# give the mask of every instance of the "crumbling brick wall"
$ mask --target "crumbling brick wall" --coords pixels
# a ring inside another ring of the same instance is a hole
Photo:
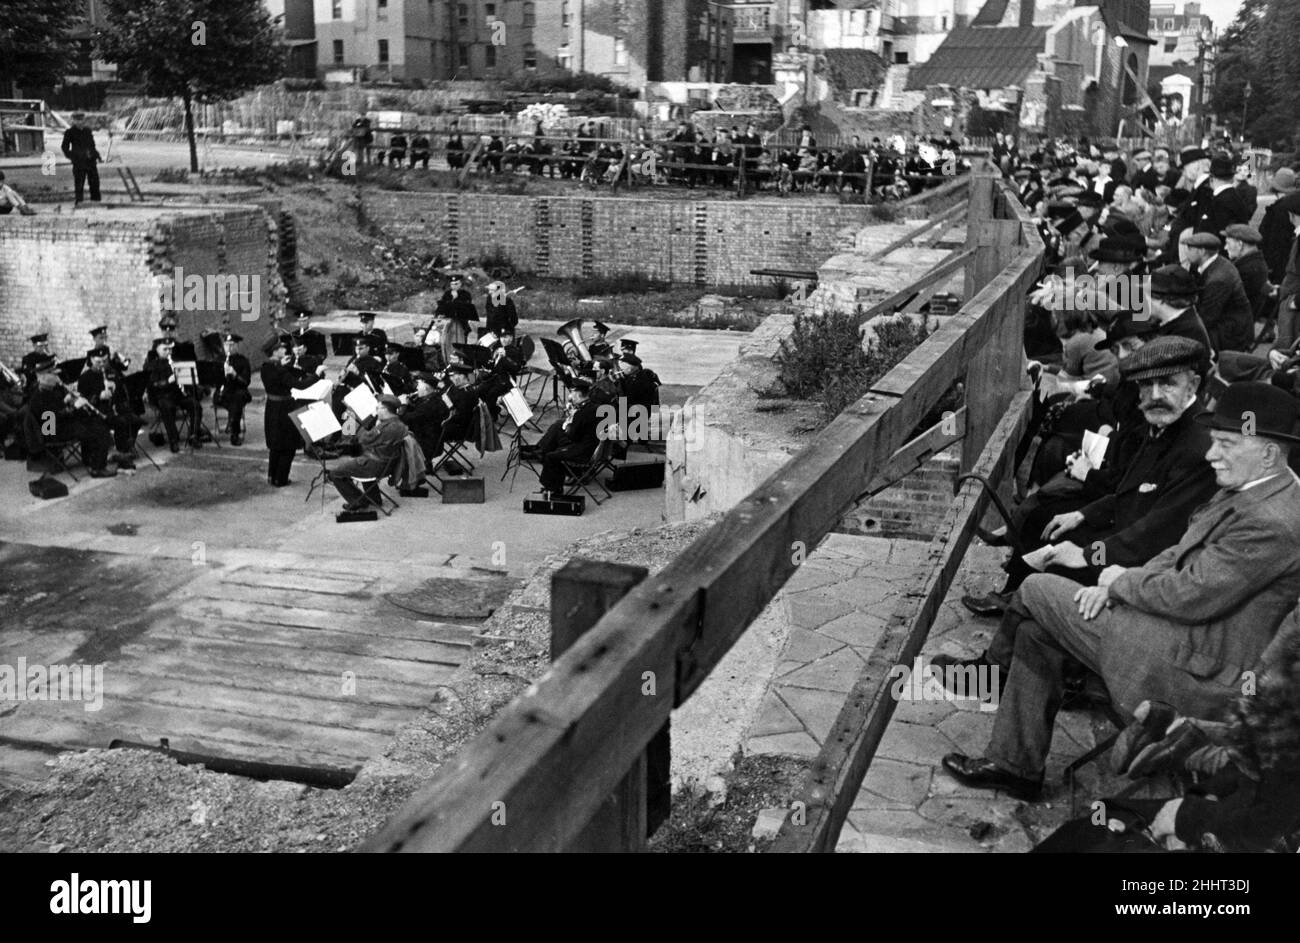
[[[753,268],[782,268],[812,271],[840,247],[842,229],[867,222],[865,206],[771,200],[677,202],[638,198],[532,197],[508,195],[370,191],[362,195],[365,214],[391,237],[408,241],[414,247],[437,249],[454,262],[466,263],[480,256],[504,253],[519,270],[555,277],[610,276],[635,273],[676,283],[706,286],[768,283],[770,279],[750,274]]]

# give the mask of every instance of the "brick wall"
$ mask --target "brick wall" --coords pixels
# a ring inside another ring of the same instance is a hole
[[[930,540],[935,536],[944,517],[952,505],[954,483],[959,473],[960,445],[936,454],[924,465],[884,491],[876,495],[845,515],[836,531],[850,534]]]
[[[81,357],[90,345],[89,329],[99,324],[109,325],[111,345],[141,364],[167,299],[176,265],[187,274],[261,275],[260,323],[242,321],[240,311],[184,310],[179,313],[179,337],[196,342],[203,328],[220,329],[226,324],[249,339],[244,348],[253,357],[273,315],[283,308],[285,292],[278,265],[278,228],[274,208],[240,205],[189,209],[132,207],[72,216],[7,217],[0,227],[0,359],[13,366],[30,348],[27,338],[33,333],[50,332],[51,348],[61,359]]]
[[[867,223],[864,206],[752,200],[684,202],[631,198],[534,197],[472,193],[424,193],[373,191],[362,194],[365,216],[390,236],[438,250],[457,264],[499,252],[509,257],[517,269],[555,277],[611,276],[633,272],[686,285],[766,284],[771,280],[749,274],[755,268],[791,268],[811,271],[842,246],[842,230]]]

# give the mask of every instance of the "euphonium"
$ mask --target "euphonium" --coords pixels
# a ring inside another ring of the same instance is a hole
[[[557,331],[557,335],[568,339],[577,352],[582,363],[589,363],[593,360],[583,338],[581,328],[584,321],[580,318],[574,318],[562,325]]]

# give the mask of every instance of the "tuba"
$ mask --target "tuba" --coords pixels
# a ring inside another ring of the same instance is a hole
[[[568,321],[557,330],[557,335],[568,339],[572,347],[577,353],[581,363],[586,364],[592,362],[592,357],[583,338],[581,329],[583,321],[580,317]]]

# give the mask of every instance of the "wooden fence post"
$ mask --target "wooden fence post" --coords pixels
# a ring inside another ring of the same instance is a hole
[[[649,833],[665,818],[669,800],[669,731],[666,723],[624,778],[573,843],[564,850],[571,852],[643,851]],[[551,590],[551,660],[555,661],[583,634],[591,628],[635,586],[646,578],[648,570],[644,567],[573,558],[553,575]],[[663,696],[669,695],[674,679],[664,678],[653,681],[657,686],[668,685]]]

